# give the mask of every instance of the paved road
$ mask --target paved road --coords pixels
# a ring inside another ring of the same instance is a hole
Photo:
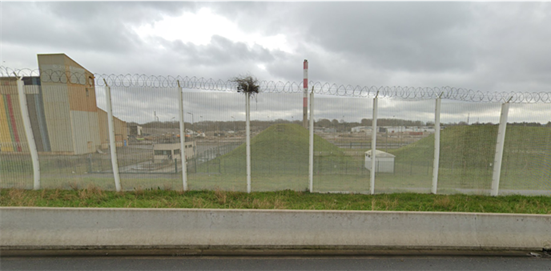
[[[89,257],[29,258],[25,257],[17,258],[0,258],[0,270],[11,270],[551,270],[551,258],[509,257],[443,257],[395,256],[379,257]]]

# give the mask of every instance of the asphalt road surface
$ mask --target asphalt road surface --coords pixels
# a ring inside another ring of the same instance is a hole
[[[551,270],[551,258],[511,257],[488,257],[484,256],[466,257],[448,257],[394,256],[378,257],[16,257],[0,258],[0,270],[136,270]]]

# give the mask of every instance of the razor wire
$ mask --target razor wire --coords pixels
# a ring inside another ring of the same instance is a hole
[[[309,81],[309,85],[313,88],[315,94],[349,97],[373,97],[377,95],[380,97],[395,98],[406,100],[421,100],[441,98],[450,100],[470,102],[497,103],[509,102],[514,103],[551,103],[551,92],[492,92],[447,86],[439,87],[382,86],[370,86],[348,85],[324,82]],[[93,77],[96,86],[127,87],[174,88],[179,85],[183,88],[209,91],[232,92],[237,92],[237,83],[231,80],[214,79],[201,77],[149,75],[143,74],[106,74],[94,73]],[[16,69],[0,66],[0,77],[20,77],[35,76],[40,77],[42,82],[48,83],[65,83],[69,82],[86,85],[86,75],[82,73],[55,70],[21,69]],[[260,93],[300,93],[304,91],[302,81],[275,81],[259,80]]]

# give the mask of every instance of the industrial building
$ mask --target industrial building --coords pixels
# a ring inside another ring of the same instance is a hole
[[[358,126],[356,127],[352,127],[351,130],[352,133],[369,132],[373,131],[371,126]]]
[[[127,125],[128,129],[128,134],[131,135],[137,136],[141,136],[143,132],[143,127],[138,125],[134,123],[134,124]]]
[[[116,147],[122,147],[128,145],[128,134],[127,123],[123,121],[116,117],[113,117],[115,140]],[[98,112],[99,128],[100,135],[101,149],[107,149],[109,146],[108,121],[108,116],[107,112],[99,108],[98,107]]]
[[[65,54],[38,54],[38,64],[40,71],[40,77],[24,77],[25,93],[27,97],[29,114],[34,138],[39,152],[61,154],[83,154],[96,152],[100,148],[107,148],[109,140],[107,130],[107,114],[97,107],[94,75]],[[0,152],[29,152],[19,105],[16,78],[5,77],[0,79]],[[123,146],[127,140],[127,131],[126,122],[114,117],[117,146]]]
[[[180,142],[176,142],[174,143],[167,143],[155,144],[153,145],[154,163],[158,163],[164,161],[173,161],[174,159],[179,160],[181,159],[180,150]],[[189,142],[185,142],[184,146],[184,150],[186,159],[194,158],[196,153],[196,148],[195,141],[191,141]]]

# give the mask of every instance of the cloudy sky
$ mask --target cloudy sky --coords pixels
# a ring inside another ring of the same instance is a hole
[[[309,59],[309,80],[349,85],[371,86],[456,87],[493,92],[551,92],[551,2],[270,2],[0,2],[0,66],[37,69],[36,55],[42,53],[65,53],[90,71],[103,74],[132,74],[193,76],[226,80],[238,75],[251,74],[261,80],[301,82],[302,78],[302,61]],[[177,107],[172,96],[151,90],[128,92],[120,90],[114,96],[116,113],[126,120],[143,122],[153,120],[153,111],[164,121],[174,118]],[[195,114],[195,120],[243,118],[244,98],[235,94],[190,94],[185,108]],[[252,105],[252,118],[267,119],[283,118],[295,120],[302,117],[302,95],[259,95]],[[320,98],[316,117],[353,121],[371,117],[370,100],[365,98],[346,99]],[[443,121],[466,121],[496,122],[499,118],[499,104],[452,103],[444,101]],[[398,100],[382,99],[380,117],[429,120],[433,119],[434,101],[407,102]],[[512,121],[551,121],[551,104],[513,105],[510,117]],[[102,90],[98,90],[98,105],[104,106]]]

